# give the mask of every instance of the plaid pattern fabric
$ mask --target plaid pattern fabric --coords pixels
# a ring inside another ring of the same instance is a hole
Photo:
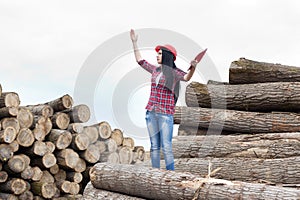
[[[150,111],[154,111],[158,113],[169,114],[174,114],[175,110],[174,89],[176,82],[181,81],[185,81],[183,76],[187,73],[177,68],[174,71],[174,79],[173,84],[172,91],[165,87],[165,77],[163,74],[161,77],[157,85],[156,83],[156,79],[159,74],[162,73],[161,68],[156,66],[149,63],[145,60],[142,60],[137,63],[147,71],[152,74],[151,81],[151,89],[150,96],[146,109]]]

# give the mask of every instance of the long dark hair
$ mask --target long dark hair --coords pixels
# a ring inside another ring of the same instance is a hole
[[[167,87],[171,92],[173,88],[172,89],[174,79],[174,75],[176,67],[175,63],[174,62],[174,56],[169,50],[162,48],[161,47],[162,53],[162,71],[165,76],[166,81],[165,83],[165,87]],[[179,94],[179,90],[180,86],[179,81],[178,81],[175,86],[174,91],[174,95],[175,105],[177,101]]]

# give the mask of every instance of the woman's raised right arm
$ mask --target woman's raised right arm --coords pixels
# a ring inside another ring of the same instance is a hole
[[[138,62],[142,60],[142,58],[139,50],[137,44],[138,35],[136,35],[134,30],[132,28],[130,32],[130,37],[132,41],[134,53],[136,60],[136,62]]]

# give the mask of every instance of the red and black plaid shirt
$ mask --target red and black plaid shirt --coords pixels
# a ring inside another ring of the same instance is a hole
[[[149,100],[146,109],[150,111],[154,111],[158,113],[169,114],[174,114],[175,110],[174,88],[177,81],[185,81],[183,76],[187,73],[177,68],[174,71],[174,79],[172,88],[172,92],[167,88],[164,86],[166,80],[164,75],[162,75],[157,85],[156,83],[156,79],[159,74],[163,72],[162,71],[156,69],[160,69],[158,67],[149,63],[145,60],[142,60],[138,62],[139,65],[152,74],[151,81],[151,91]]]

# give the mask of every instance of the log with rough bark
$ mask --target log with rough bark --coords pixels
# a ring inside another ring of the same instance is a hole
[[[100,153],[101,154],[105,152],[107,147],[105,142],[103,141],[98,141],[94,143],[98,148]]]
[[[66,175],[66,180],[77,183],[79,183],[83,180],[83,176],[82,173],[76,172],[67,172]]]
[[[73,104],[73,100],[71,96],[67,94],[59,98],[49,102],[48,102],[44,104],[51,106],[53,108],[54,112],[57,112],[65,110],[72,108]]]
[[[209,165],[211,172],[219,168],[212,176],[215,178],[230,180],[235,180],[249,182],[263,182],[273,184],[298,184],[300,181],[300,170],[299,172],[300,164],[300,157],[294,157],[278,159],[267,159],[245,158],[239,158],[236,157],[232,158],[186,158],[176,159],[175,164],[175,170],[179,172],[189,172],[200,176],[201,177],[205,177],[208,173]],[[162,167],[165,162],[161,162]]]
[[[20,104],[20,100],[18,94],[14,92],[2,92],[0,98],[0,108],[3,107],[18,107]]]
[[[61,167],[65,169],[74,169],[78,163],[79,161],[79,157],[78,153],[74,151],[74,150],[70,148],[67,148],[56,152],[57,164]]]
[[[34,172],[34,174],[32,178],[30,178],[34,181],[39,181],[41,178],[43,174],[43,172],[39,167],[36,166],[32,167],[32,168]]]
[[[84,104],[80,104],[75,106],[70,109],[63,111],[64,113],[68,114],[68,115],[70,119],[70,123],[83,123],[87,122],[90,118],[90,110],[88,106]]]
[[[13,156],[8,160],[7,165],[4,165],[4,169],[9,173],[11,174],[20,173],[28,167],[30,162],[30,158],[27,155],[23,154],[18,154]]]
[[[108,138],[110,139],[105,140],[104,142],[106,146],[106,151],[109,152],[116,152],[118,148],[118,146],[114,139]]]
[[[97,163],[90,171],[91,182],[95,188],[103,189],[144,198],[157,199],[276,199],[295,199],[300,198],[300,190],[280,187],[270,186],[263,184],[258,184],[235,181],[234,182],[220,179],[208,178],[201,178],[190,173],[184,173],[166,170],[160,170],[156,168],[146,167],[143,166],[121,165],[105,163]]]
[[[82,133],[84,129],[84,127],[82,123],[70,123],[67,129],[69,132],[74,133]]]
[[[18,113],[18,108],[16,107],[4,107],[0,108],[0,118],[11,117],[16,117]]]
[[[32,112],[27,109],[23,108],[19,108],[18,111],[17,118],[18,122],[19,120],[20,128],[30,128],[32,126],[33,122],[33,117],[34,119]]]
[[[97,128],[98,130],[98,134],[99,132],[100,139],[104,140],[110,138],[111,136],[112,131],[111,127],[109,123],[105,121],[102,121],[102,122],[92,125],[92,126]]]
[[[101,154],[100,156],[100,152],[98,146],[94,144],[92,144],[88,146],[87,149],[79,153],[80,157],[84,159],[86,161],[90,163],[95,163],[99,161]]]
[[[28,188],[28,184],[22,179],[17,178],[13,178],[7,181],[8,182],[2,183],[0,184],[1,192],[7,192],[12,193],[16,195],[19,195],[26,191]]]
[[[176,124],[180,124],[185,126],[198,127],[221,130],[234,132],[249,133],[259,133],[282,132],[295,132],[300,131],[300,115],[296,113],[280,112],[265,113],[257,112],[238,111],[234,110],[216,109],[205,108],[195,107],[181,107],[175,106],[174,123]]]
[[[111,137],[109,137],[117,142],[115,143],[119,146],[121,146],[123,142],[124,137],[123,136],[123,131],[120,131],[122,130],[115,128],[117,129],[112,130]]]
[[[127,195],[118,193],[117,192],[113,192],[106,190],[98,189],[94,188],[91,182],[89,182],[86,186],[84,190],[83,196],[83,200],[88,200],[103,199],[128,200],[144,200],[144,198],[140,198]]]
[[[276,158],[285,158],[289,157],[300,156],[300,133],[298,132],[296,133],[280,133],[258,134],[253,135],[249,134],[233,135],[221,135],[199,136],[180,136],[174,137],[172,141],[173,152],[175,158],[191,158],[196,157],[200,158],[207,157],[236,157],[269,158],[269,159]]]
[[[14,141],[17,135],[17,130],[16,132],[15,128],[11,127],[6,127],[5,129],[0,131],[0,143],[10,143]]]
[[[211,84],[207,85],[196,82],[191,82],[186,88],[186,104],[190,107],[198,107],[230,109],[252,111],[289,111],[294,112],[300,110],[300,82],[283,82],[263,83],[251,84],[229,85],[217,85]]]
[[[44,156],[46,153],[51,152],[48,147],[46,143],[47,142],[39,141],[35,141],[31,147],[26,151],[28,155],[32,156],[36,155],[40,156]]]
[[[64,113],[60,112],[57,112],[50,118],[53,126],[53,128],[63,129],[67,129],[69,125],[70,121],[70,119],[68,115]]]
[[[37,166],[41,168],[41,169],[48,168],[52,167],[53,166],[56,164],[57,160],[54,154],[52,153],[46,152],[48,153],[46,153],[41,157],[37,157],[31,160],[31,165],[33,166]]]
[[[32,167],[31,166],[27,166],[21,173],[21,178],[27,180],[32,179],[34,175],[34,171]]]
[[[32,183],[31,184],[31,191],[35,194],[40,196],[44,198],[51,198],[55,195],[56,191],[56,187],[54,183],[34,182]]]
[[[240,133],[225,131],[220,128],[218,131],[218,129],[214,129],[210,128],[210,129],[199,127],[197,127],[185,126],[181,124],[178,128],[178,136],[189,136],[206,135],[221,135],[238,134]]]
[[[90,141],[88,136],[84,133],[74,133],[76,134],[72,134],[72,137],[71,146],[74,150],[78,150],[83,151],[81,150],[86,150],[90,144]]]
[[[51,117],[54,113],[54,111],[52,107],[48,105],[43,104],[40,104],[36,105],[28,105],[23,107],[31,111],[33,115],[42,116],[46,118]]]
[[[67,148],[71,143],[72,141],[72,135],[69,131],[56,129],[52,129],[48,136],[47,135],[47,140],[53,142],[51,143],[55,144],[56,149],[60,150],[63,149]]]
[[[48,117],[41,116],[35,115],[34,118],[33,123],[31,128],[33,129],[34,128],[43,130],[44,134],[46,135],[51,131],[52,127],[52,123],[50,118]]]
[[[299,67],[283,65],[275,63],[260,62],[247,59],[241,57],[240,59],[231,63],[229,70],[229,80],[230,84],[258,83],[267,82],[296,82],[300,81],[300,69]]]
[[[28,190],[22,193],[22,194],[18,196],[19,200],[33,200],[34,198],[34,196],[32,192]]]

